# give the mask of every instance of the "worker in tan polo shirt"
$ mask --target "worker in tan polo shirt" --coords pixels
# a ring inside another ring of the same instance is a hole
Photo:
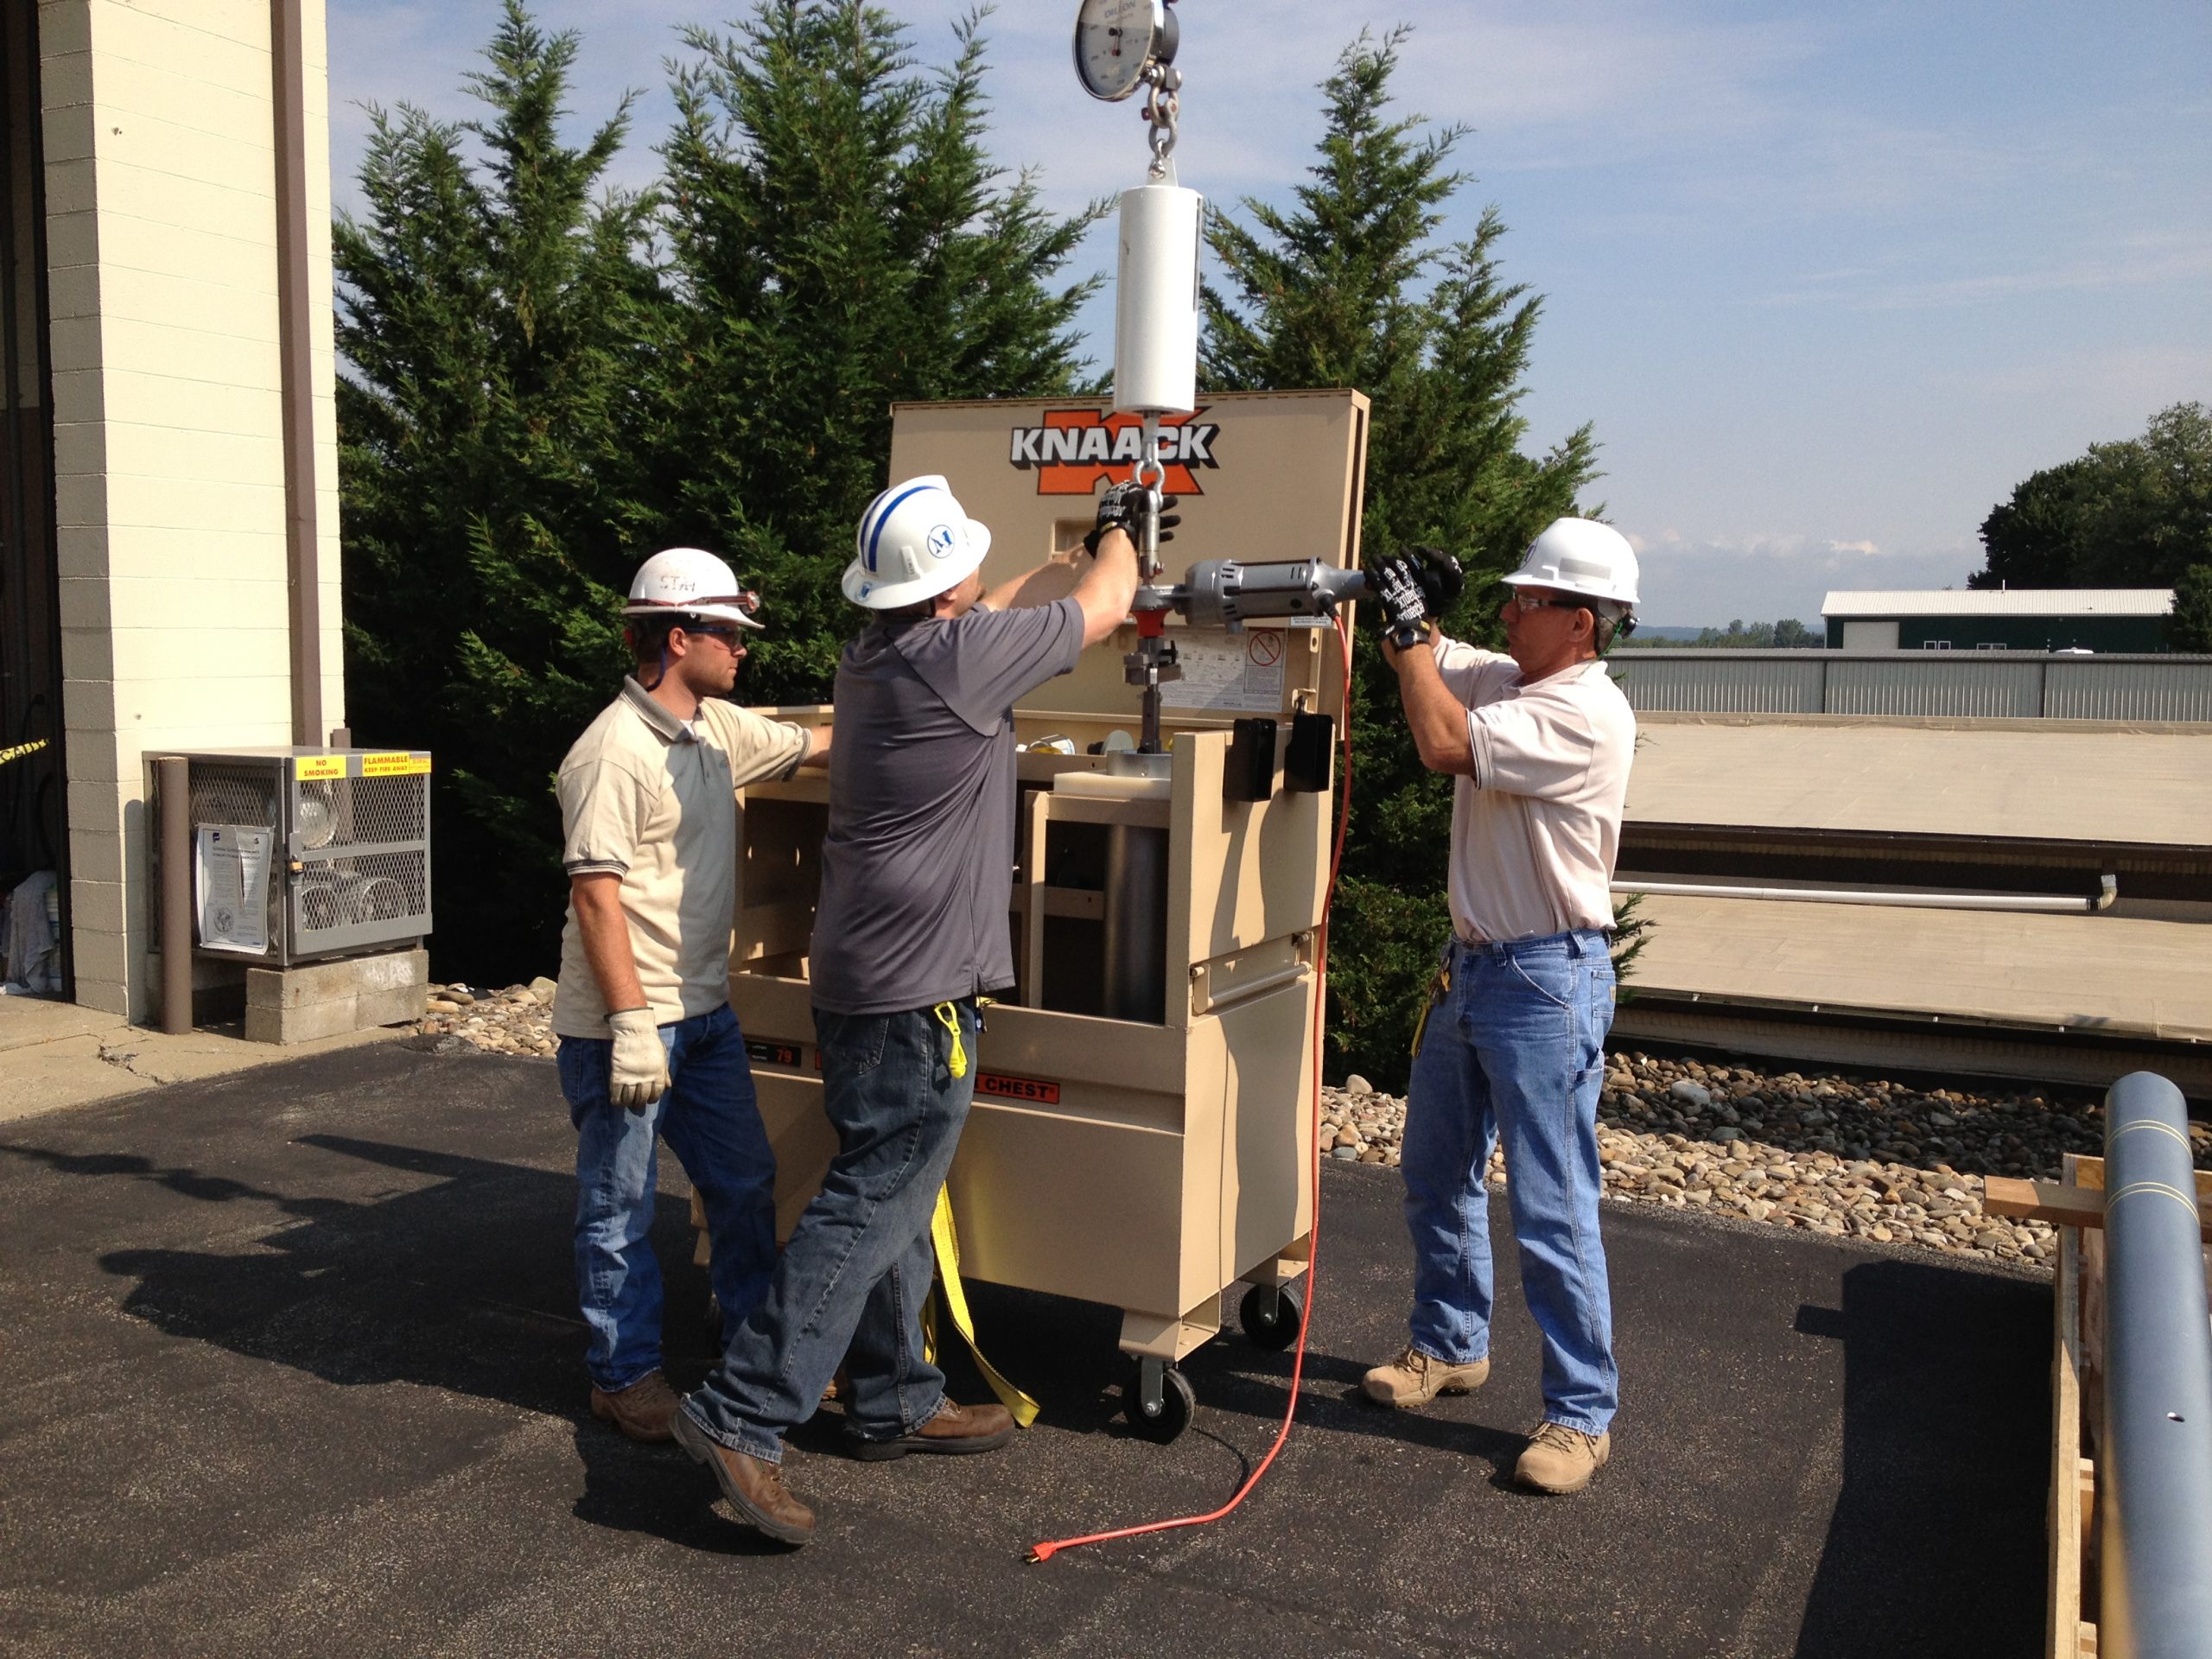
[[[1501,608],[1510,654],[1501,656],[1445,639],[1431,620],[1459,592],[1458,565],[1433,549],[1385,561],[1370,574],[1407,717],[1425,766],[1455,778],[1448,893],[1455,933],[1414,1047],[1401,1165],[1415,1261],[1410,1343],[1397,1359],[1367,1372],[1363,1388],[1377,1402],[1409,1408],[1487,1381],[1493,1287],[1484,1173],[1493,1147],[1503,1141],[1524,1298],[1541,1336],[1543,1414],[1515,1468],[1521,1484],[1552,1495],[1580,1491],[1609,1458],[1618,1389],[1599,1205],[1601,1181],[1594,1122],[1614,1001],[1610,893],[1635,737],[1634,715],[1600,657],[1633,623],[1638,567],[1625,537],[1594,520],[1558,518],[1530,543]]]
[[[756,605],[721,559],[697,549],[658,552],[639,567],[623,613],[637,671],[571,748],[556,778],[571,896],[553,1014],[562,1088],[578,1134],[575,1255],[594,1414],[637,1440],[667,1440],[677,1400],[661,1372],[662,1280],[649,1236],[655,1206],[657,1139],[665,1139],[697,1191],[708,1220],[713,1287],[727,1323],[742,1322],[765,1292],[774,1263],[773,1164],[728,983],[735,889],[736,789],[828,762],[830,732],[771,721],[729,702]]]

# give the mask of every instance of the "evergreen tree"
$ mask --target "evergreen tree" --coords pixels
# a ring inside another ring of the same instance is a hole
[[[1202,375],[1212,390],[1355,386],[1372,398],[1363,518],[1364,553],[1370,558],[1421,543],[1450,548],[1468,569],[1467,592],[1443,625],[1453,637],[1496,645],[1501,639],[1494,582],[1545,523],[1575,510],[1577,493],[1594,477],[1594,442],[1586,425],[1537,459],[1522,453],[1527,425],[1516,411],[1541,302],[1497,274],[1495,249],[1506,227],[1490,208],[1464,243],[1437,245],[1445,206],[1469,180],[1448,165],[1465,129],[1432,129],[1418,116],[1389,119],[1389,85],[1407,29],[1375,40],[1363,33],[1323,83],[1325,128],[1317,162],[1287,211],[1248,200],[1242,206],[1253,228],[1217,213],[1207,234],[1225,286],[1205,288]],[[1403,721],[1393,672],[1366,633],[1355,644],[1357,791],[1330,945],[1335,1070],[1357,1069],[1382,1086],[1403,1082],[1411,1031],[1450,923],[1445,893],[1452,785],[1422,768]]]
[[[887,15],[858,4],[767,0],[735,40],[695,33],[661,188],[628,194],[603,187],[628,128],[627,100],[576,147],[557,132],[578,38],[541,29],[511,0],[472,87],[484,118],[443,124],[411,108],[378,112],[361,175],[365,213],[336,225],[348,679],[359,739],[436,753],[435,950],[445,976],[502,981],[550,969],[563,909],[553,771],[626,671],[619,606],[639,559],[664,545],[708,546],[764,589],[767,609],[739,695],[753,702],[824,699],[836,653],[854,618],[836,588],[860,508],[885,480],[893,399],[1065,392],[1077,378],[1069,322],[1088,289],[1049,285],[1094,215],[1045,216],[1027,176],[1008,181],[986,160],[982,41],[971,22],[944,73],[918,72]]]
[[[973,17],[959,28],[955,60],[938,73],[918,71],[891,15],[854,0],[765,0],[735,35],[691,30],[694,60],[676,79],[679,120],[664,149],[668,199],[662,219],[680,296],[664,406],[664,475],[673,485],[675,531],[728,552],[765,594],[772,628],[753,649],[746,693],[762,701],[822,700],[855,615],[836,590],[861,510],[887,479],[893,401],[1066,393],[1078,378],[1071,320],[1091,285],[1052,286],[1098,208],[1061,220],[1041,213],[1027,175],[1009,179],[986,155],[984,44]]]
[[[351,715],[361,741],[427,747],[434,752],[437,944],[442,972],[472,977],[550,963],[559,921],[558,828],[549,787],[559,756],[619,682],[623,663],[616,612],[638,551],[629,531],[652,512],[637,496],[635,397],[658,285],[638,256],[651,198],[612,193],[592,199],[627,129],[627,100],[578,148],[556,133],[577,37],[544,35],[512,0],[469,86],[486,108],[482,120],[442,124],[412,107],[378,111],[360,176],[365,214],[335,225],[346,603]]]

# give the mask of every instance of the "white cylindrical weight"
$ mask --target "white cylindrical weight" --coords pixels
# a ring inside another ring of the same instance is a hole
[[[1120,207],[1114,407],[1117,412],[1189,413],[1194,407],[1199,308],[1199,233],[1203,199],[1198,192],[1170,184],[1150,184],[1122,193]]]

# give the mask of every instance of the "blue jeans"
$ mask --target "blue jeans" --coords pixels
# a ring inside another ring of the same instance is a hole
[[[669,1054],[671,1086],[650,1109],[633,1114],[610,1100],[611,1039],[563,1037],[557,1059],[562,1090],[578,1134],[575,1259],[582,1313],[592,1334],[585,1363],[594,1383],[610,1393],[627,1387],[661,1367],[662,1277],[649,1237],[656,1205],[656,1136],[664,1137],[697,1191],[707,1217],[713,1286],[728,1329],[744,1319],[765,1293],[774,1262],[774,1158],[758,1111],[755,1090],[737,1017],[728,1005],[658,1028]]]
[[[1401,1159],[1415,1261],[1412,1345],[1437,1359],[1462,1363],[1487,1357],[1494,1290],[1484,1173],[1493,1146],[1503,1137],[1509,1202],[1527,1305],[1541,1336],[1545,1418],[1593,1435],[1605,1432],[1618,1405],[1607,1274],[1599,1228],[1600,1170],[1594,1122],[1603,1076],[1603,1043],[1613,1017],[1615,976],[1603,932],[1581,931],[1512,943],[1452,946],[1450,989],[1431,1013],[1412,1072]]]
[[[841,1149],[787,1242],[765,1300],[730,1338],[721,1366],[681,1407],[717,1442],[773,1463],[782,1460],[782,1435],[810,1418],[842,1358],[854,1389],[846,1410],[847,1431],[870,1439],[894,1439],[929,1421],[944,1402],[944,1377],[925,1354],[919,1318],[935,1273],[930,1226],[974,1093],[977,1025],[972,998],[953,1003],[968,1063],[962,1077],[950,1076],[951,1035],[929,1009],[858,1017],[816,1009],[817,1033],[823,1060],[825,1109]]]

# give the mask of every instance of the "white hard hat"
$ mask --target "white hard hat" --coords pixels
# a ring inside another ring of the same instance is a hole
[[[749,613],[759,606],[758,596],[742,592],[730,567],[715,555],[697,548],[672,548],[652,555],[638,568],[622,614],[626,617],[646,617],[674,613],[732,623],[759,631],[763,627]]]
[[[990,532],[984,524],[968,517],[942,475],[923,475],[895,484],[875,497],[860,519],[856,537],[856,556],[842,577],[842,592],[850,601],[871,609],[894,609],[926,601],[952,588],[980,566],[990,547]]]
[[[1582,518],[1560,518],[1553,521],[1529,544],[1520,568],[1503,579],[1510,587],[1548,587],[1561,593],[1611,602],[1624,611],[1638,603],[1638,562],[1626,537],[1610,525]]]

